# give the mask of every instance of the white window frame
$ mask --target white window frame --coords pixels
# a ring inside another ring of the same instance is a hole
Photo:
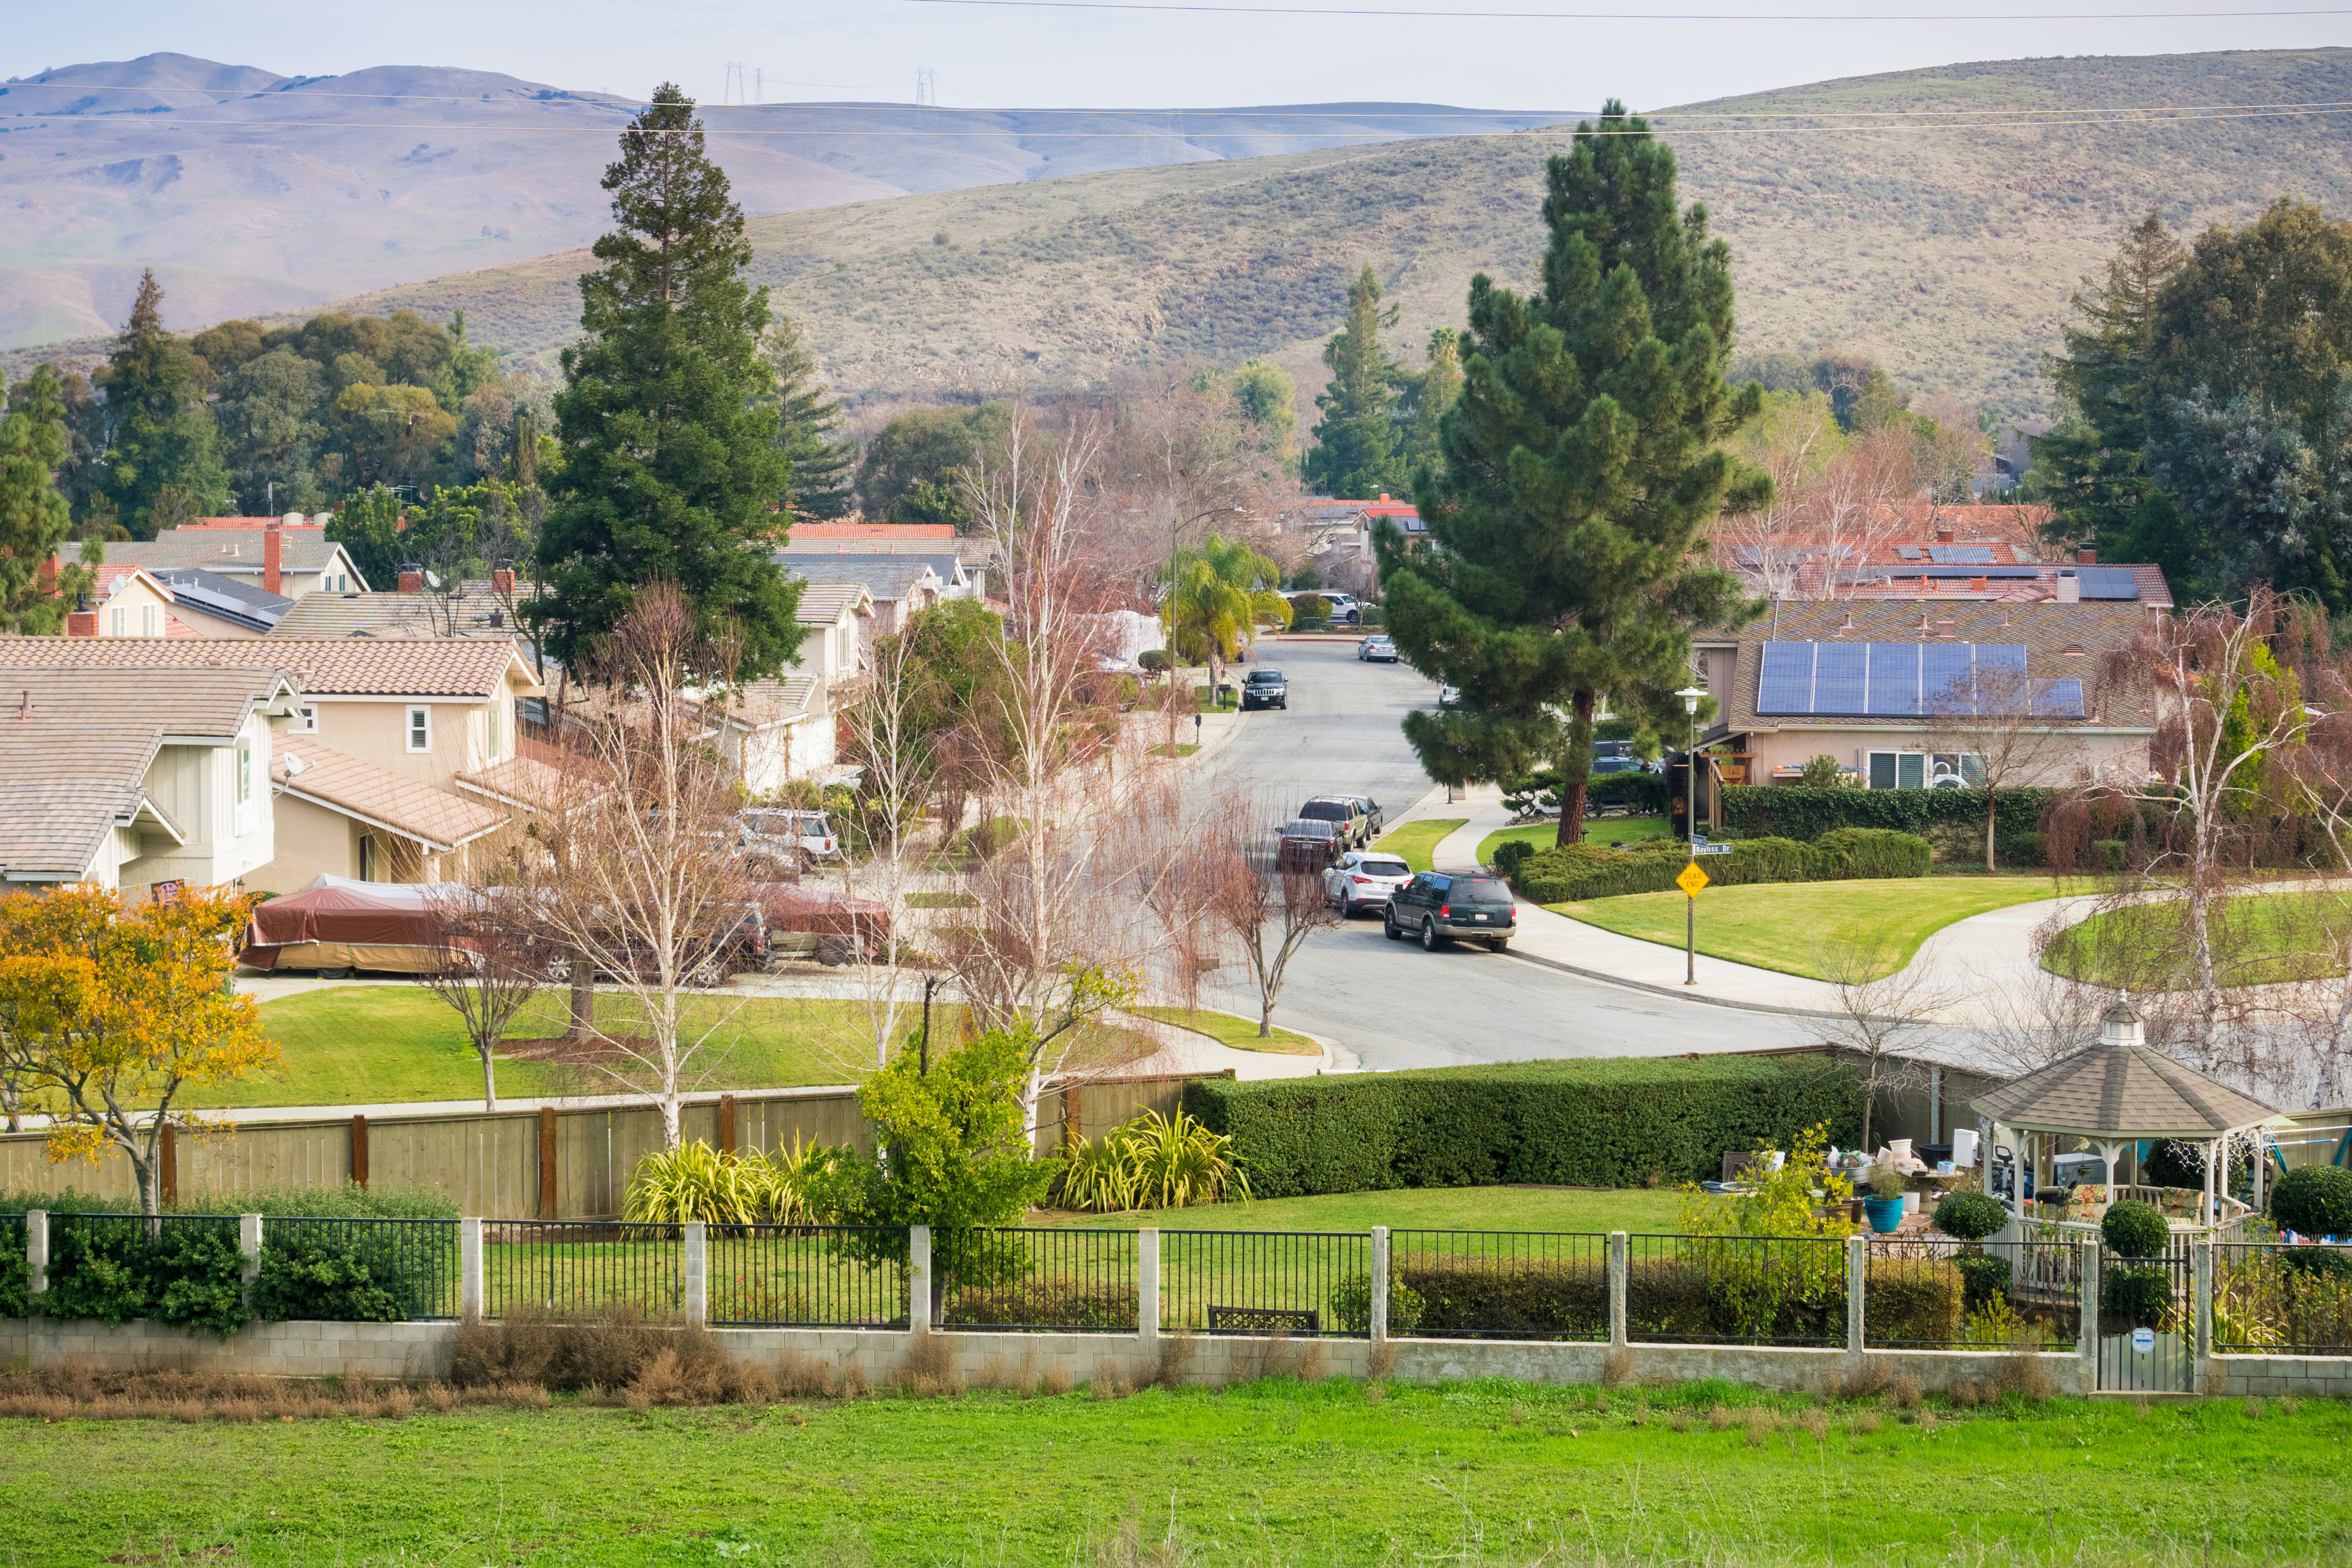
[[[1982,787],[1982,759],[1972,753],[1941,752],[1905,750],[1869,750],[1864,752],[1863,773],[1866,788],[1935,788],[1934,780],[1943,776],[1957,776],[1961,782],[1959,786],[1948,784],[1941,787]],[[1896,782],[1890,786],[1877,784],[1877,764],[1880,758],[1888,758]],[[1918,783],[1902,783],[1905,760],[1917,759]]]
[[[298,707],[292,719],[287,726],[288,732],[300,734],[315,734],[319,732],[317,707],[306,704]]]
[[[404,710],[404,732],[406,752],[411,754],[426,753],[432,751],[431,711],[430,706],[410,706]]]
[[[495,763],[500,759],[502,736],[500,703],[495,700],[486,707],[485,719],[486,758],[488,762]]]
[[[141,609],[141,636],[150,637],[160,636],[160,615],[159,606],[152,605],[142,605]]]
[[[232,775],[230,783],[235,836],[241,837],[253,831],[257,825],[257,752],[254,739],[249,735],[241,735],[232,751],[230,764]]]
[[[108,635],[117,637],[126,637],[128,633],[128,608],[117,605],[110,607],[108,612],[110,631]]]

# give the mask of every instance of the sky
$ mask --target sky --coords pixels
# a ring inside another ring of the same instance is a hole
[[[328,75],[376,65],[432,65],[493,70],[553,85],[638,96],[667,79],[706,101],[734,100],[736,73],[766,101],[914,100],[919,69],[933,71],[938,103],[963,107],[1142,107],[1401,100],[1503,109],[1581,109],[1613,95],[1642,110],[1824,79],[1962,61],[2071,55],[2306,47],[2352,44],[2352,14],[2260,17],[2243,13],[2300,0],[2253,0],[2226,17],[2049,20],[2057,12],[2192,11],[2228,0],[2061,0],[2060,5],[1950,0],[1300,0],[1314,6],[1633,12],[1642,19],[1619,21],[1101,11],[887,0],[404,0],[399,5],[320,5],[316,0],[119,0],[106,6],[17,5],[0,38],[0,77],[168,50],[289,74]],[[1667,20],[1670,10],[1890,16],[1892,20]],[[2035,20],[1986,20],[1991,14],[2030,12]]]

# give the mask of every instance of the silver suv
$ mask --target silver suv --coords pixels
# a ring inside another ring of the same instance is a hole
[[[744,811],[738,819],[741,847],[748,866],[754,873],[781,871],[789,867],[805,870],[818,863],[835,861],[841,858],[840,844],[824,810],[792,808],[762,808]]]

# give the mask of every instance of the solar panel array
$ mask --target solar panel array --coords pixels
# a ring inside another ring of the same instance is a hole
[[[1993,550],[1989,546],[1938,545],[1930,548],[1931,560],[1939,564],[1957,565],[1978,564],[1991,565],[1996,561]]]
[[[2139,596],[2137,583],[2129,569],[2118,567],[2084,567],[2078,569],[2077,574],[2080,584],[2080,597],[2084,600],[2120,601],[2136,601]]]
[[[1756,711],[1763,716],[1916,718],[1931,711],[1999,713],[2022,686],[2035,716],[2067,719],[2084,716],[2083,683],[2077,679],[2028,680],[2025,645],[1956,643],[1769,642],[1763,644]]]

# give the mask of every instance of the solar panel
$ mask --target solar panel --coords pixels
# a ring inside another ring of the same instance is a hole
[[[1969,644],[1934,643],[1921,645],[1921,692],[1922,712],[1974,711],[1973,649]]]
[[[1869,644],[1868,713],[1876,716],[1916,716],[1919,711],[1919,647],[1916,644]]]
[[[1931,546],[1930,553],[1932,560],[1938,564],[1960,565],[1974,564],[1991,565],[1996,559],[1990,546]]]
[[[1813,697],[1811,712],[1821,715],[1861,715],[1869,711],[1867,698],[1867,675],[1870,654],[1869,645],[1844,643],[1816,644]]]
[[[2084,685],[2080,679],[2065,679],[2039,682],[2033,696],[2033,716],[2051,718],[2081,718],[2085,716]]]
[[[1766,642],[1762,647],[1757,708],[1759,714],[1805,714],[1811,711],[1811,687],[1815,644],[1801,642]]]
[[[2078,570],[2081,598],[2084,600],[2133,601],[2139,597],[2137,583],[2129,570],[2116,567],[2084,567]]]
[[[1975,578],[2000,580],[2029,580],[2040,577],[2040,569],[2029,566],[1950,567],[1922,566],[1890,568],[1887,573],[1890,576],[1902,579],[1925,578],[1939,580],[1962,580]]]
[[[1908,545],[1896,546],[1898,556],[1905,561],[1916,562],[1923,559],[1923,552],[1919,547]]]

